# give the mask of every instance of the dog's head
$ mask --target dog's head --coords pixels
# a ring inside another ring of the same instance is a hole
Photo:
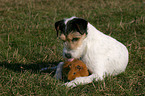
[[[88,22],[85,20],[81,18],[73,17],[70,18],[61,20],[55,23],[55,27],[57,32],[57,36],[63,41],[64,41],[64,46],[65,50],[64,55],[65,57],[70,58],[72,57],[72,54],[68,51],[71,50],[75,50],[82,45],[83,40],[86,38],[87,32],[87,26]]]

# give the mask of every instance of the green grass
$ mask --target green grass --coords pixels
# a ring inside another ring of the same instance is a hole
[[[145,95],[145,55],[145,1],[141,0],[0,0],[0,71],[0,96],[31,95],[44,95],[53,96],[57,95],[70,96],[76,96],[117,95]],[[52,70],[42,73],[38,70],[43,67],[48,66],[52,66],[57,65],[58,62],[63,61],[62,52],[63,47],[62,42],[57,39],[54,24],[58,20],[72,16],[82,17],[87,20],[92,24],[98,29],[108,35],[110,35],[126,45],[129,51],[129,62],[125,72],[117,76],[111,77],[113,76],[107,77],[102,81],[94,82],[90,84],[82,86],[77,87],[72,89],[66,88],[59,85],[64,81],[59,81],[54,78],[53,79],[54,71]]]

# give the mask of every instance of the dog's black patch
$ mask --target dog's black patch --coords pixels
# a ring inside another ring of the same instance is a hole
[[[85,32],[87,35],[87,26],[88,22],[86,20],[79,18],[75,18],[69,21],[68,22],[66,26],[67,26],[66,33],[67,34],[69,34],[71,32],[76,32],[76,31],[80,33],[82,36]]]
[[[71,32],[76,32],[76,31],[80,33],[82,36],[85,32],[87,35],[87,26],[88,22],[86,20],[79,18],[75,18],[67,22],[66,26],[65,24],[65,20],[61,20],[55,23],[55,27],[57,32],[57,37],[58,35],[59,30],[62,32],[60,33],[64,33],[62,34],[67,35]]]

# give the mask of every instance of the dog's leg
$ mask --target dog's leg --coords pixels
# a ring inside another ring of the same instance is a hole
[[[102,58],[98,59],[101,61],[94,61],[99,63],[95,65],[97,65],[98,66],[93,68],[97,69],[92,73],[92,75],[84,77],[79,77],[69,82],[68,82],[64,84],[68,87],[72,87],[71,88],[78,86],[76,85],[82,85],[90,83],[94,80],[96,81],[101,80],[103,80],[105,73],[104,75],[105,70],[104,65],[105,64],[103,60],[100,59]]]
[[[94,80],[94,79],[99,80],[95,78],[97,78],[96,74],[92,74],[92,75],[84,77],[79,77],[71,81],[64,84],[65,85],[68,87],[72,87],[71,88],[78,86],[76,85],[82,85],[90,83]]]
[[[64,62],[60,62],[57,67],[56,72],[54,76],[56,79],[62,79],[62,69]]]

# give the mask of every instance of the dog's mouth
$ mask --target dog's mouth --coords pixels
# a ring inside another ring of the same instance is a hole
[[[75,59],[73,58],[69,58],[71,59],[67,59],[67,61],[71,62]]]

